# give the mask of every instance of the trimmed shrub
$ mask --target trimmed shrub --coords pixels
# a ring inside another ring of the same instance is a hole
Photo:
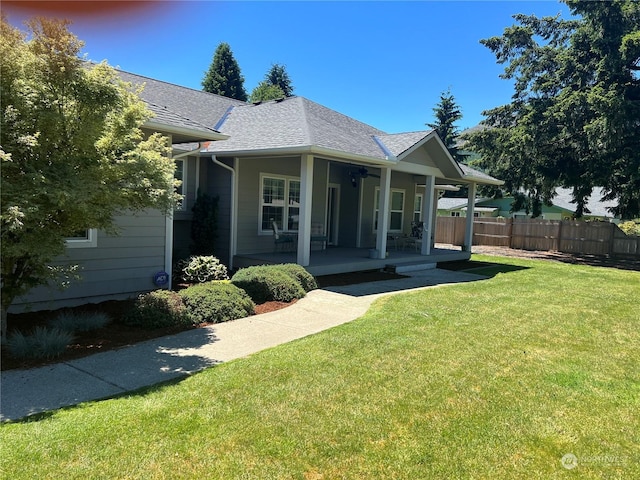
[[[110,321],[108,315],[102,312],[95,312],[77,313],[70,311],[63,311],[48,323],[51,327],[70,332],[85,332],[100,329],[107,325]]]
[[[180,295],[176,292],[162,289],[153,291],[139,296],[135,303],[134,307],[124,318],[124,324],[139,326],[146,328],[158,328],[176,326],[186,326],[194,323]]]
[[[299,282],[302,288],[307,292],[319,288],[315,279],[305,268],[300,265],[292,263],[287,264],[276,265],[278,268]]]
[[[177,273],[181,281],[189,283],[203,283],[215,280],[228,280],[228,275],[226,266],[220,263],[219,259],[213,256],[192,256],[185,260],[178,262]]]
[[[218,323],[245,317],[254,313],[255,305],[247,293],[227,281],[213,281],[207,283],[197,284],[180,291],[179,293],[189,311],[194,323]]]
[[[48,359],[58,357],[65,351],[67,347],[73,340],[73,336],[70,332],[61,330],[56,328],[52,329],[44,327],[36,327],[31,335],[25,335],[18,331],[10,335],[7,340],[7,345],[10,355],[16,358],[44,358]]]
[[[253,301],[257,304],[273,301],[289,302],[295,299],[302,298],[307,294],[298,281],[287,274],[276,265],[270,265],[268,266],[254,266],[241,269],[232,277],[231,282],[238,287],[246,291]]]

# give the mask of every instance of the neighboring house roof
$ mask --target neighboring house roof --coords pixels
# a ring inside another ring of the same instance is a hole
[[[617,206],[617,201],[607,201],[601,200],[604,194],[602,187],[594,187],[585,207],[585,215],[591,216],[606,217],[612,218],[613,214],[608,209]],[[552,199],[553,204],[561,208],[574,212],[576,208],[576,204],[572,202],[572,189],[564,188],[556,188],[556,196]]]
[[[437,210],[453,210],[460,209],[467,206],[468,201],[464,198],[457,198],[443,197],[438,199],[437,206]]]

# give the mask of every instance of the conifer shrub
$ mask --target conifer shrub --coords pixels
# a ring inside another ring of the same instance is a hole
[[[124,318],[124,323],[145,328],[157,328],[177,326],[187,326],[195,323],[192,318],[180,295],[176,292],[162,289],[153,291],[139,296],[135,303],[133,308]]]
[[[305,268],[300,265],[292,263],[287,264],[277,265],[273,266],[281,270],[299,282],[299,283],[306,293],[307,292],[318,288],[316,280]]]
[[[254,314],[255,305],[247,293],[228,281],[214,281],[191,286],[178,292],[182,299],[195,323],[218,323],[245,317]]]
[[[40,358],[49,359],[58,357],[65,351],[68,345],[72,342],[74,337],[70,332],[54,328],[49,328],[40,326],[35,328],[31,334],[25,336],[22,332],[17,331],[9,335],[7,339],[7,347],[10,355],[16,358]]]
[[[286,273],[281,269],[279,265],[266,265],[262,266],[254,266],[241,269],[232,277],[231,282],[238,287],[246,291],[253,301],[257,304],[273,301],[289,302],[295,299],[303,298],[306,293],[299,281]]]

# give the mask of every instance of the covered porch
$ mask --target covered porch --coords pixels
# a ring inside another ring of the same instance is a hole
[[[371,270],[390,269],[398,272],[431,268],[435,268],[437,263],[452,261],[467,260],[471,257],[469,252],[454,246],[432,248],[429,255],[423,255],[412,250],[389,249],[387,258],[371,258],[370,249],[363,248],[330,247],[325,250],[314,250],[310,252],[309,264],[304,267],[313,275],[318,276]],[[297,252],[272,252],[270,253],[238,254],[234,258],[234,268],[242,268],[257,265],[289,263],[297,263]]]

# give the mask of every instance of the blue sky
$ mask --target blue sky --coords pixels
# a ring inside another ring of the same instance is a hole
[[[462,111],[464,117],[457,125],[463,129],[476,125],[482,118],[481,111],[509,102],[512,92],[511,82],[498,78],[504,67],[495,63],[495,56],[478,40],[499,35],[514,22],[511,16],[516,13],[569,16],[566,5],[553,1],[410,1],[406,2],[356,1],[295,2],[291,1],[228,2],[170,1],[166,2],[141,2],[136,9],[127,9],[124,2],[112,2],[115,7],[85,16],[74,10],[41,13],[73,19],[71,30],[86,43],[84,51],[90,59],[109,63],[131,72],[198,89],[219,43],[228,42],[244,76],[248,94],[260,82],[273,63],[285,64],[292,81],[295,93],[390,133],[425,130],[425,123],[433,121],[433,107],[438,103],[441,92],[450,89]],[[4,10],[12,24],[18,26],[34,12],[8,7]]]

